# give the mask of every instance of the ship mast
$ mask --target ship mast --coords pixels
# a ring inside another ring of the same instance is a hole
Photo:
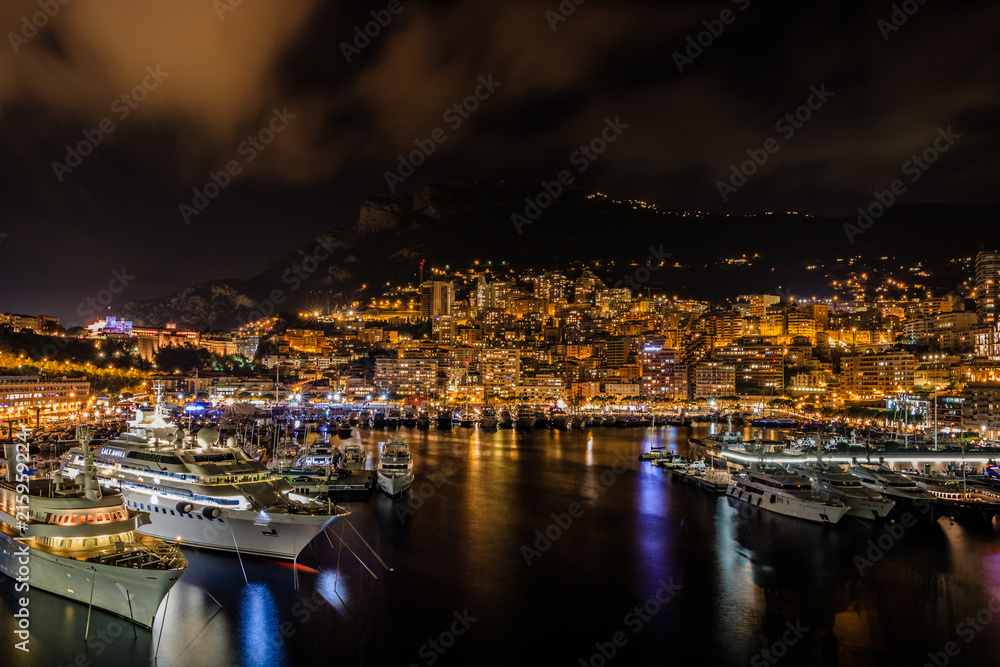
[[[93,452],[89,444],[93,438],[93,432],[89,427],[79,424],[76,428],[76,439],[80,442],[84,455],[84,477],[85,497],[91,501],[97,501],[102,497],[99,485],[98,485],[94,461]]]

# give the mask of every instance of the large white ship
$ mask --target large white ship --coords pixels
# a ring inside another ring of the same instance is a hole
[[[162,400],[158,400],[154,414],[145,417],[139,410],[127,434],[98,446],[95,456],[97,475],[102,484],[120,489],[129,508],[149,513],[150,523],[139,529],[145,534],[194,547],[286,560],[295,560],[302,549],[327,526],[348,513],[344,508],[314,500],[293,492],[293,486],[251,457],[231,439],[224,446],[218,443],[219,433],[213,428],[202,428],[194,438],[167,421],[162,408]],[[73,476],[83,469],[83,451],[72,449],[63,455],[61,471]]]
[[[76,484],[64,484],[59,476],[52,480],[18,480],[16,446],[8,444],[7,481],[0,483],[0,571],[19,582],[16,589],[24,595],[38,589],[111,612],[150,629],[161,602],[186,569],[187,562],[177,547],[137,532],[150,520],[145,513],[129,507],[120,493],[102,493],[97,483],[86,431],[79,431],[85,458],[85,474]]]

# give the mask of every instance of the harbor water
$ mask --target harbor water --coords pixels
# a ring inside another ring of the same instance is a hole
[[[178,666],[379,665],[588,665],[690,662],[713,665],[996,665],[1000,634],[1000,538],[941,521],[872,524],[848,517],[832,528],[756,511],[672,479],[667,471],[638,461],[639,453],[660,445],[686,455],[688,437],[706,436],[712,426],[484,432],[459,428],[449,431],[402,429],[415,457],[416,480],[408,499],[392,499],[379,492],[338,500],[352,514],[302,551],[298,566],[185,549],[190,571],[173,588],[152,633],[94,609],[85,643],[88,608],[38,591],[30,592],[30,654],[14,650],[19,593],[10,579],[0,580],[0,631],[5,665],[146,665]],[[361,430],[360,442],[373,454],[385,431]],[[393,571],[387,571],[364,545],[366,540]]]

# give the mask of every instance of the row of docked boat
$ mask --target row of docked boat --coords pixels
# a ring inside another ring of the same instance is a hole
[[[790,463],[783,466],[765,461],[754,463],[735,473],[705,466],[703,462],[668,465],[676,478],[691,482],[717,492],[724,492],[732,499],[767,511],[821,523],[837,524],[845,515],[871,521],[908,512],[917,517],[933,518],[946,517],[970,526],[1000,529],[1000,473],[984,476],[963,480],[954,474],[946,475],[912,472],[897,472],[882,464],[856,464],[847,469],[821,460],[813,462]]]
[[[350,490],[367,490],[373,473],[367,466],[368,455],[358,443],[346,443],[341,447],[325,442],[317,442],[298,453],[293,465],[287,468],[278,464],[276,468],[277,474],[286,480],[298,494],[313,498],[326,499],[334,492]],[[394,433],[388,441],[379,443],[378,459],[374,469],[374,478],[379,488],[392,496],[400,495],[411,486],[414,478],[412,454],[404,438]],[[358,479],[358,483],[353,485],[342,483],[343,478]]]
[[[58,472],[45,479],[29,472],[30,456],[26,430],[17,444],[7,446],[3,463],[5,481],[0,482],[0,571],[31,586],[123,616],[144,627],[151,627],[162,600],[188,566],[179,546],[194,547],[227,553],[294,561],[310,541],[349,511],[331,502],[313,498],[237,446],[232,436],[222,443],[218,430],[205,426],[193,434],[169,421],[160,392],[151,415],[138,410],[124,431],[92,446],[93,432],[79,427],[74,444],[58,459]],[[413,482],[413,458],[404,440],[396,436],[381,444],[376,476],[380,487],[392,496],[404,492]],[[318,445],[307,449],[297,461],[301,472],[320,470],[364,470],[367,457],[359,445],[348,443],[343,450]]]

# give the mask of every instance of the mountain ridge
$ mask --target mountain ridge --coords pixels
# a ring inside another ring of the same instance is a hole
[[[374,285],[416,283],[421,259],[428,267],[471,266],[474,261],[493,262],[492,269],[568,269],[586,264],[600,265],[600,274],[610,285],[627,278],[655,250],[675,262],[643,283],[642,288],[675,289],[680,296],[714,300],[749,291],[781,292],[790,284],[801,283],[797,289],[820,290],[826,284],[803,273],[804,266],[851,257],[899,257],[903,263],[918,262],[943,263],[953,257],[974,255],[1000,218],[1000,207],[947,204],[897,204],[862,230],[856,218],[821,217],[792,212],[770,212],[739,215],[663,210],[639,202],[617,201],[569,186],[558,197],[545,199],[541,185],[452,181],[424,187],[412,194],[377,193],[363,199],[355,223],[326,232],[274,261],[252,278],[208,281],[158,298],[125,303],[119,315],[141,326],[158,326],[171,321],[183,327],[225,329],[283,310],[311,310],[365,301],[382,293]],[[744,255],[761,260],[732,270],[717,260]],[[989,240],[996,242],[997,233],[991,231]],[[955,278],[942,276],[945,284]]]

